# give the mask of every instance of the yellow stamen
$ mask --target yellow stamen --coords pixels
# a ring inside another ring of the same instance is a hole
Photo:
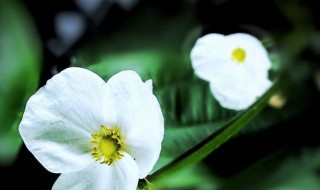
[[[240,63],[244,62],[246,57],[246,53],[244,49],[240,48],[236,48],[236,49],[232,51],[232,60],[234,60],[238,62],[239,63]]]
[[[97,132],[91,135],[93,140],[88,143],[92,146],[91,152],[92,150],[92,156],[96,161],[103,160],[99,163],[104,164],[112,165],[111,164],[115,161],[121,159],[123,156],[122,152],[124,151],[124,145],[123,141],[124,141],[123,137],[121,135],[119,128],[116,126],[112,127],[114,128],[109,129],[102,125],[101,126],[100,131]]]

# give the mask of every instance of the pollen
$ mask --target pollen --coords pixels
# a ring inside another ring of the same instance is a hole
[[[97,132],[91,135],[91,136],[93,140],[89,142],[92,147],[91,152],[92,150],[92,156],[95,160],[100,162],[101,164],[105,164],[110,165],[123,157],[124,147],[124,140],[122,136],[121,135],[119,128],[116,126],[110,129],[105,127],[106,126],[101,125],[100,130]]]
[[[237,63],[241,63],[245,61],[246,55],[246,53],[244,49],[241,48],[237,48],[233,50],[232,53],[232,60],[237,61]]]

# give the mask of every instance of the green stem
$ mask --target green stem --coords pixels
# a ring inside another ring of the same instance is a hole
[[[217,148],[224,143],[230,138],[236,134],[244,127],[266,106],[268,101],[285,83],[283,77],[282,77],[275,81],[272,87],[253,105],[248,109],[240,114],[234,119],[233,119],[228,123],[219,131],[211,135],[206,139],[185,153],[169,164],[154,173],[150,176],[148,176],[149,181],[155,182],[162,178],[162,177],[173,173],[184,167],[192,165],[197,163],[201,161]]]

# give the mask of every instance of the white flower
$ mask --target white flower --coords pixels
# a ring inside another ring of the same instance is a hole
[[[268,71],[271,67],[271,62],[265,49],[258,39],[250,35],[241,33],[238,33],[225,36],[220,34],[209,34],[199,39],[196,43],[191,52],[191,61],[196,74],[201,78],[210,82],[210,89],[214,96],[223,107],[236,110],[246,109],[255,102],[257,98],[263,94],[271,85],[271,82],[268,78]]]
[[[134,71],[123,71],[111,77],[107,83],[98,76],[90,71],[79,68],[69,68],[56,75],[29,99],[19,129],[21,135],[27,147],[44,167],[52,173],[62,173],[55,183],[52,189],[69,189],[117,190],[136,189],[138,180],[147,176],[155,164],[159,157],[164,130],[164,123],[162,113],[158,102],[151,89],[150,80],[146,85]]]

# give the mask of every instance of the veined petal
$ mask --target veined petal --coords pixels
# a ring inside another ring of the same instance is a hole
[[[56,75],[48,81],[46,85],[40,89],[29,99],[21,122],[19,128],[20,133],[27,147],[44,167],[50,171],[56,173],[72,172],[80,170],[86,167],[95,160],[91,159],[89,141],[91,141],[91,134],[99,130],[99,126],[104,122],[101,103],[104,97],[104,86],[105,82],[98,76],[90,71],[79,68],[69,68]]]
[[[162,139],[163,141],[164,125],[163,117],[159,103],[148,87],[134,71],[123,71],[113,76],[107,83],[107,89],[113,93],[113,99],[116,104],[116,110],[118,118],[118,126],[121,130],[124,136],[128,153],[135,159],[139,169],[139,177],[144,178],[152,169],[158,159],[160,152]]]
[[[91,165],[83,170],[77,172],[67,173],[61,174],[55,183],[52,189],[55,190],[66,190],[64,189],[73,190],[88,190],[86,189],[95,190],[135,190],[137,186],[138,182],[138,169],[136,164],[130,155],[124,152],[124,157],[113,164],[109,166],[105,164],[101,164],[95,163]]]

